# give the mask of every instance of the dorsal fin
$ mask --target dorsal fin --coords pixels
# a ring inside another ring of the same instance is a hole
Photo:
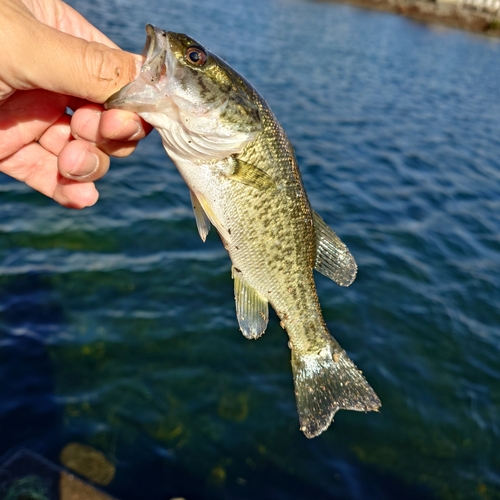
[[[329,226],[324,221],[317,213],[313,211],[313,216],[316,235],[316,258],[315,269],[319,272],[331,279],[341,286],[348,286],[354,281],[357,271],[357,266],[354,258],[346,246]]]

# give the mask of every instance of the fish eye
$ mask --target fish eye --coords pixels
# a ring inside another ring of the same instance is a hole
[[[185,56],[188,61],[196,66],[200,67],[204,65],[208,58],[206,52],[200,47],[196,46],[192,46],[187,49]]]

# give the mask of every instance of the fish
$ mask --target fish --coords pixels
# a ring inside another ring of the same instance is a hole
[[[274,309],[288,335],[294,386],[300,429],[309,439],[317,436],[328,428],[338,410],[377,411],[382,403],[361,372],[330,333],[323,318],[314,279],[314,269],[342,286],[349,286],[356,277],[357,267],[354,257],[336,234],[312,208],[308,200],[292,145],[267,103],[246,79],[215,54],[187,35],[166,31],[149,24],[145,26],[147,38],[143,53],[144,61],[139,76],[108,99],[104,107],[135,112],[159,132],[165,149],[189,188],[196,222],[201,239],[205,241],[211,226],[215,227],[231,260],[237,318],[241,332],[247,339],[257,339],[265,332],[269,319],[269,304]]]

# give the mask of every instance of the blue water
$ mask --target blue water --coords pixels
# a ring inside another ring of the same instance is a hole
[[[141,143],[133,157],[114,161],[108,175],[99,184],[101,198],[96,206],[79,212],[67,210],[7,177],[0,177],[0,455],[16,446],[26,446],[55,461],[67,442],[81,442],[102,451],[117,467],[117,475],[106,490],[123,500],[208,499],[363,499],[500,499],[500,41],[417,23],[401,17],[334,4],[291,0],[256,0],[229,4],[220,0],[153,0],[147,4],[129,0],[74,0],[70,3],[124,49],[139,52],[145,40],[145,22],[195,37],[243,73],[267,99],[294,144],[311,203],[347,244],[358,262],[360,275],[347,290],[318,275],[318,289],[327,325],[371,382],[384,404],[379,414],[340,412],[331,428],[315,440],[307,440],[298,429],[286,336],[273,315],[266,335],[257,341],[247,341],[237,330],[229,259],[215,233],[203,244],[198,236],[185,185],[164,152],[156,133]]]

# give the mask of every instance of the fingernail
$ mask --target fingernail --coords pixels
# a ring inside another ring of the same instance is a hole
[[[134,139],[138,135],[139,135],[141,131],[141,127],[139,123],[132,119],[128,119],[123,125],[116,133],[109,137],[110,140],[114,139],[118,136],[123,136],[123,132],[125,131],[127,132],[126,137],[120,137],[121,140],[130,140]]]
[[[99,165],[99,159],[97,155],[88,151],[84,151],[82,155],[82,159],[79,165],[74,169],[68,173],[68,177],[75,179],[81,179],[89,176],[93,174],[97,169]]]
[[[142,130],[141,126],[134,120],[129,120],[133,123],[133,127],[130,127],[132,131],[132,134],[130,135],[130,139],[134,139]]]

